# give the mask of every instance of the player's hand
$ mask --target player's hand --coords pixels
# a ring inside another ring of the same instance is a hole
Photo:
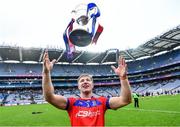
[[[54,58],[51,62],[49,59],[48,51],[45,51],[45,53],[43,57],[43,73],[46,73],[47,74],[48,72],[49,74],[52,69],[54,64],[55,64],[56,60]]]
[[[118,76],[122,79],[126,79],[127,77],[127,65],[124,58],[123,57],[119,57],[118,66],[117,68],[113,66],[111,66],[111,67]]]

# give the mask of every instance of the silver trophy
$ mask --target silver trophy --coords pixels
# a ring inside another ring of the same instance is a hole
[[[66,49],[68,48],[68,44],[72,44],[80,47],[84,47],[90,44],[91,43],[96,42],[99,36],[103,29],[104,28],[100,25],[99,24],[97,28],[96,25],[97,18],[101,15],[100,14],[99,8],[96,5],[95,3],[90,3],[88,4],[80,4],[75,7],[76,8],[72,10],[72,19],[65,31],[64,38],[64,40],[66,44]]]

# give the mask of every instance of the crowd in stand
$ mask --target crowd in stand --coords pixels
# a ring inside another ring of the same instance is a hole
[[[43,97],[41,88],[37,89],[24,89],[23,87],[23,89],[3,90],[2,88],[0,91],[0,104],[1,106],[6,105],[6,106],[15,105],[37,104],[39,104],[46,103]],[[179,84],[180,80],[178,79],[174,80],[172,80],[161,82],[161,86],[159,86],[158,82],[142,84],[138,85],[132,85],[132,92],[134,92],[138,93],[141,97],[150,96],[169,95],[171,95],[180,94],[180,85],[179,85],[172,87],[171,85],[172,83],[176,83]],[[120,94],[119,91],[119,86],[117,85],[115,86],[95,86],[94,92],[94,96],[103,96],[108,97],[117,96]],[[79,89],[78,91],[77,87],[69,87],[63,88],[65,87],[61,87],[59,88],[55,88],[55,93],[58,94],[63,95],[67,97],[73,96],[75,97],[79,97]],[[153,88],[154,88],[154,90],[150,89]]]
[[[180,75],[179,69],[180,70],[179,64],[180,56],[180,50],[176,50],[165,54],[165,55],[156,56],[148,59],[140,60],[133,61],[128,63],[128,76],[131,83],[132,88],[132,92],[135,92],[142,96],[172,95],[176,94],[180,94],[180,79],[176,77]],[[41,78],[42,64],[25,64],[21,63],[17,64],[7,63],[0,63],[0,78],[1,76],[0,85],[0,105],[15,105],[41,103],[45,103],[42,93],[41,82]],[[100,86],[96,86],[94,90],[95,96],[107,96],[105,97],[118,96],[119,94],[119,79],[115,75],[110,66],[111,65],[94,65],[90,66],[82,65],[54,65],[54,70],[51,75],[58,79],[53,78],[54,82],[53,83],[56,88],[55,91],[57,93],[68,97],[71,96],[79,97],[79,92],[76,86],[76,82],[68,82],[72,80],[69,80],[61,78],[64,82],[61,81],[61,84],[58,80],[60,75],[65,77],[72,76],[79,76],[80,73],[85,72],[93,75],[94,76],[99,76],[101,77],[96,79],[95,84]],[[23,77],[20,80],[20,76],[28,76],[25,78]],[[7,78],[8,75],[11,78]],[[16,78],[12,78],[13,75]],[[33,76],[29,78],[29,76]],[[69,78],[72,79],[72,77]],[[104,84],[104,86],[101,85]]]

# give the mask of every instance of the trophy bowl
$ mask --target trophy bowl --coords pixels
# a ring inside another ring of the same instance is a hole
[[[92,40],[92,38],[90,34],[86,30],[82,29],[76,29],[74,30],[70,33],[69,38],[72,44],[73,44],[80,47],[84,47],[90,44]]]

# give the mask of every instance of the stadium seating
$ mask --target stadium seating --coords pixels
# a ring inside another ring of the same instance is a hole
[[[155,95],[171,93],[178,93],[180,90],[180,77],[179,79],[180,71],[180,50],[178,49],[156,56],[144,59],[128,62],[128,73],[130,82],[132,87],[132,91],[137,92],[143,96],[150,95]],[[27,104],[38,103],[46,103],[43,98],[42,93],[41,82],[41,78],[42,64],[38,63],[38,64],[12,63],[0,63],[0,104],[7,105]],[[111,68],[109,64],[101,65],[86,65],[60,64],[56,64],[53,69],[52,74],[53,84],[56,89],[55,93],[63,95],[67,97],[72,96],[78,97],[79,93],[77,89],[77,77],[82,73],[88,73],[94,76],[95,89],[94,92],[96,96],[108,96],[106,97],[116,96],[120,94],[119,90],[120,86],[119,78],[115,75]],[[118,65],[112,64],[116,67]]]

